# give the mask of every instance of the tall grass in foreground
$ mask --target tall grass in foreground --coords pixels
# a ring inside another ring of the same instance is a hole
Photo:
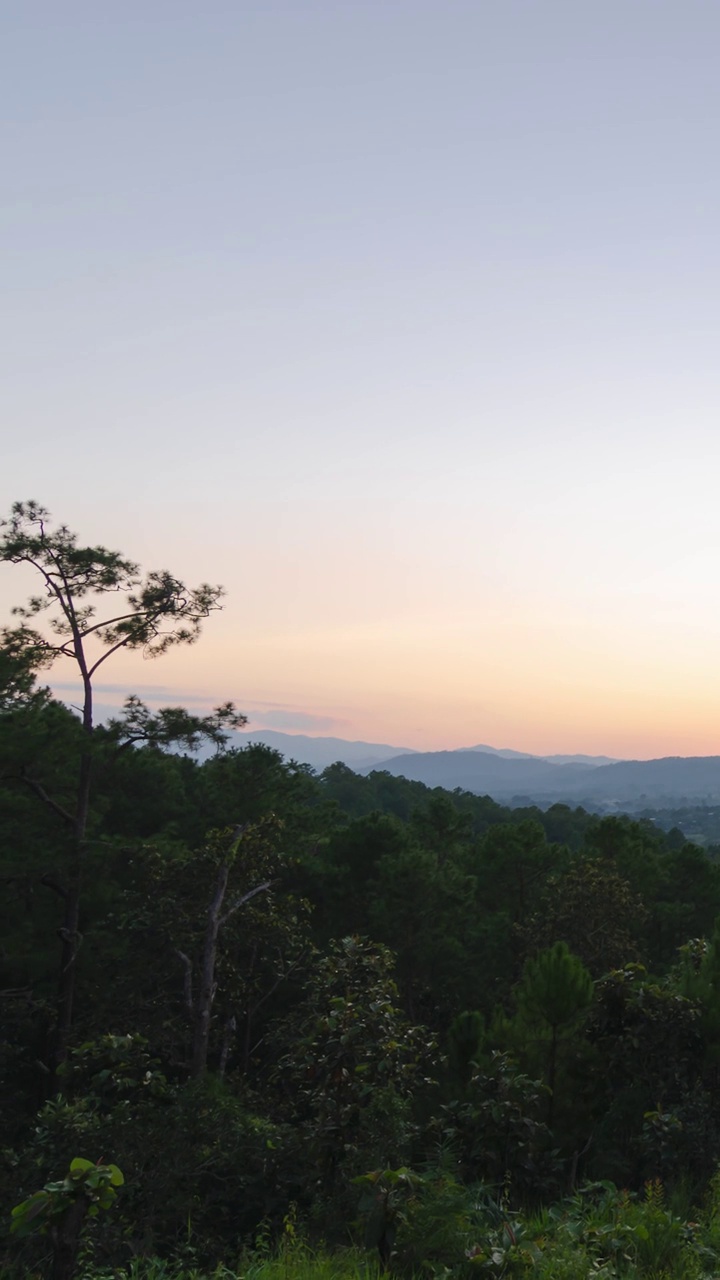
[[[89,1268],[79,1273],[78,1280],[380,1280],[383,1271],[368,1254],[348,1249],[334,1252],[315,1251],[303,1243],[294,1243],[283,1246],[276,1254],[269,1256],[253,1256],[231,1268],[222,1263],[210,1270],[156,1259],[136,1260],[126,1269],[102,1268]],[[6,1280],[1,1273],[0,1280]]]
[[[77,1280],[381,1280],[384,1274],[374,1254],[348,1248],[331,1251],[312,1248],[303,1241],[286,1241],[276,1251],[270,1252],[263,1249],[242,1258],[232,1265],[219,1264],[212,1268],[154,1258],[136,1259],[124,1266],[103,1266],[88,1262],[78,1268]],[[8,1269],[0,1264],[0,1280],[47,1280],[51,1260],[49,1254],[45,1263],[39,1263],[30,1270]]]
[[[285,1220],[284,1237],[275,1245],[261,1234],[255,1249],[209,1267],[194,1260],[187,1241],[184,1256],[175,1260],[136,1259],[124,1266],[100,1266],[87,1255],[74,1280],[389,1280],[490,1280],[676,1280],[717,1280],[720,1275],[720,1173],[712,1181],[704,1204],[694,1221],[667,1202],[661,1181],[649,1181],[641,1194],[619,1189],[610,1183],[589,1184],[567,1199],[531,1214],[515,1213],[505,1204],[481,1198],[480,1190],[461,1189],[467,1206],[463,1213],[445,1185],[422,1180],[406,1187],[407,1197],[394,1208],[394,1241],[386,1273],[375,1250],[310,1245],[296,1230],[294,1213]],[[51,1258],[38,1258],[31,1268],[0,1269],[0,1280],[48,1280]]]

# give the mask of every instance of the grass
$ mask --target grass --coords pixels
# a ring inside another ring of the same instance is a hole
[[[425,1199],[418,1195],[403,1206],[403,1231],[398,1234],[392,1272],[405,1280],[490,1280],[695,1280],[716,1280],[720,1275],[720,1174],[695,1222],[686,1207],[667,1203],[661,1182],[649,1182],[642,1193],[633,1195],[608,1183],[593,1184],[558,1204],[529,1215],[513,1214],[498,1203],[491,1214],[488,1207],[468,1201],[476,1212],[453,1220],[446,1189],[424,1183]],[[278,1246],[261,1237],[255,1249],[210,1267],[195,1264],[187,1252],[182,1260],[136,1259],[122,1267],[100,1266],[86,1261],[75,1280],[388,1280],[375,1251],[313,1247],[296,1232],[294,1213],[290,1213]],[[0,1269],[0,1280],[47,1280],[48,1259],[29,1268]]]
[[[381,1280],[382,1270],[366,1253],[350,1249],[331,1252],[312,1249],[302,1243],[295,1243],[283,1247],[272,1256],[250,1256],[233,1267],[220,1264],[211,1270],[194,1268],[157,1259],[136,1260],[126,1269],[102,1268],[88,1269],[78,1275],[78,1280]],[[0,1273],[0,1280],[6,1279]]]

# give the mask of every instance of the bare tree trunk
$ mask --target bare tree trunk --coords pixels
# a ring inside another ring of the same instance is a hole
[[[572,1155],[568,1183],[568,1193],[572,1195],[575,1191],[577,1179],[578,1164],[580,1160],[589,1150],[592,1143],[593,1133],[591,1133],[582,1149],[576,1150]]]
[[[91,795],[93,714],[92,685],[88,674],[81,643],[78,638],[76,646],[79,650],[78,661],[83,677],[85,692],[83,707],[83,730],[85,737],[79,771],[76,808],[73,826],[72,864],[66,892],[63,924],[59,932],[62,944],[58,988],[56,1021],[52,1057],[52,1066],[54,1073],[66,1058],[73,1018],[77,968],[77,958],[82,938],[79,928],[84,856]]]
[[[218,1072],[219,1076],[223,1078],[225,1074],[229,1055],[231,1040],[237,1028],[237,1022],[235,1014],[232,1014],[226,1021],[224,1030],[222,1047],[219,1061]]]
[[[81,938],[79,930],[80,898],[80,876],[76,873],[68,887],[65,905],[63,925],[58,931],[61,941],[60,971],[58,977],[57,1010],[52,1055],[52,1067],[55,1072],[67,1056],[69,1039],[72,1023],[76,981],[76,961]]]
[[[210,1026],[214,1000],[218,985],[215,981],[215,968],[218,962],[218,941],[220,930],[237,911],[259,893],[267,892],[274,881],[267,881],[244,893],[223,912],[224,897],[227,892],[229,874],[245,827],[237,827],[233,833],[227,859],[219,869],[214,893],[208,911],[208,923],[205,928],[205,941],[202,947],[202,962],[200,968],[200,981],[192,1012],[193,1025],[191,1079],[196,1080],[208,1070],[208,1053],[210,1045]]]
[[[215,974],[217,955],[217,946],[221,920],[221,910],[227,886],[230,866],[226,864],[220,867],[212,900],[208,912],[203,951],[199,988],[195,1003],[194,1016],[193,1052],[191,1068],[191,1078],[197,1078],[206,1072],[212,1007],[216,991]]]

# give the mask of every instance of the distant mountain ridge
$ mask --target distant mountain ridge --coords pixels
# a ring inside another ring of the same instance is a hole
[[[414,752],[412,748],[348,740],[328,736],[314,737],[303,734],[293,734],[272,730],[259,729],[232,733],[230,747],[241,748],[253,743],[260,743],[280,752],[288,759],[309,765],[317,770],[321,770],[339,761],[356,771],[377,767],[386,759],[399,755],[408,756]]]
[[[321,770],[338,761],[357,771],[368,771],[374,768],[383,768],[386,762],[399,757],[434,754],[416,751],[412,748],[342,739],[337,737],[317,736],[258,728],[236,732],[231,735],[231,747],[241,748],[251,743],[261,743],[281,752],[285,757]],[[612,762],[610,757],[603,756],[571,755],[559,757],[540,757],[506,748],[498,749],[484,744],[471,747],[458,749],[444,754],[457,756],[467,753],[485,753],[505,759],[532,761],[554,761],[558,763],[580,764],[592,767]]]
[[[545,805],[562,802],[608,811],[618,810],[635,811],[645,808],[685,803],[720,804],[720,756],[698,757],[666,757],[647,761],[615,760],[609,757],[574,754],[543,756],[483,744],[452,750],[425,752],[385,744],[260,729],[232,733],[230,745],[238,749],[257,742],[279,751],[282,755],[320,771],[339,761],[360,774],[382,771],[451,790],[458,788],[490,797],[504,803],[533,803]],[[209,748],[201,757],[212,753]]]
[[[584,778],[597,771],[590,766],[575,762],[559,765],[538,757],[509,758],[503,755],[473,749],[469,750],[418,753],[400,756],[382,762],[382,769],[395,775],[450,789],[458,788],[508,798],[519,794],[574,789],[578,773]]]
[[[538,759],[559,764],[577,763],[586,764],[592,767],[614,763],[618,763],[618,759],[605,756],[594,756],[583,754],[551,755],[535,755],[531,753],[521,752],[510,749],[499,749],[483,744],[468,748],[458,749],[487,753],[510,759],[534,760]]]
[[[384,761],[381,767],[391,774],[452,790],[456,788],[489,795],[496,800],[545,804],[568,802],[611,809],[636,809],[653,805],[687,802],[720,803],[720,757],[669,757],[645,761],[618,761],[607,764],[586,764],[581,757],[573,757],[566,763],[556,763],[551,759],[534,757],[516,758],[475,750],[471,751],[414,753]]]
[[[360,771],[379,767],[384,761],[407,755],[429,755],[428,751],[417,751],[409,746],[392,746],[384,742],[349,741],[343,737],[312,737],[307,733],[284,733],[269,727],[231,733],[231,745],[238,749],[257,741],[280,752],[288,759],[310,765],[315,769],[324,769],[338,761]],[[526,751],[519,751],[480,744],[476,746],[461,746],[444,754],[457,756],[473,750],[511,760],[544,760],[561,764],[586,764],[592,766],[617,763],[608,755],[533,755]]]

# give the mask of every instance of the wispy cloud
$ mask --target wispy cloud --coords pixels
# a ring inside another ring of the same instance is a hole
[[[281,730],[318,732],[339,730],[348,724],[347,719],[313,713],[292,705],[253,699],[248,706],[240,697],[236,703],[247,716],[250,726]],[[151,705],[175,706],[188,705],[197,707],[199,712],[211,709],[220,700],[209,695],[188,692],[159,685],[134,685],[132,691],[145,702]],[[102,720],[117,715],[129,691],[126,684],[100,683],[95,686],[97,719]],[[53,681],[53,692],[70,706],[82,699],[82,687],[78,681]]]
[[[346,720],[300,711],[287,709],[267,711],[248,711],[249,721],[252,726],[270,728],[282,730],[325,730],[338,729],[347,724]]]
[[[131,689],[125,684],[100,683],[93,686],[95,694],[101,696],[118,696],[118,702],[124,701],[130,693],[134,693],[144,701],[150,703],[161,703],[165,705],[182,705],[186,703],[195,703],[210,707],[221,700],[206,694],[199,694],[155,685],[151,686],[133,685]],[[75,681],[53,681],[51,683],[54,692],[61,696],[67,693],[77,697],[82,696],[82,685]]]

